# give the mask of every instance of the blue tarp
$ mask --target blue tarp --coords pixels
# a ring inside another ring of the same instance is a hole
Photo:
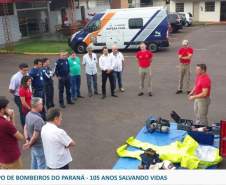
[[[187,135],[187,131],[177,130],[177,124],[175,123],[170,123],[170,132],[167,134],[157,132],[151,133],[153,134],[147,133],[146,127],[144,127],[141,129],[136,137],[136,139],[137,139],[143,142],[147,142],[155,145],[160,146],[168,145],[176,141],[183,141],[184,137]],[[128,158],[119,158],[119,159],[114,166],[113,169],[138,169],[139,164],[140,166],[140,161],[136,159]],[[216,137],[215,140],[214,146],[217,147],[218,147],[219,143],[219,138]],[[127,149],[131,151],[134,151],[139,149],[129,146]],[[209,168],[212,169],[216,169],[217,167],[218,166],[213,166]],[[152,116],[148,119],[154,119],[156,118]]]
[[[151,133],[153,134],[148,133],[145,127],[142,128],[136,137],[136,139],[137,139],[143,142],[147,142],[156,145],[161,146],[168,145],[176,141],[182,141],[184,137],[185,137],[187,133],[186,131],[178,130],[177,131],[177,127],[176,123],[171,123],[170,130],[171,131],[167,134],[157,132]],[[114,169],[138,169],[139,164],[140,166],[140,161],[135,159],[129,158],[120,158],[116,163],[113,168]],[[138,149],[130,146],[129,145],[128,150],[134,151],[132,150],[136,150]]]

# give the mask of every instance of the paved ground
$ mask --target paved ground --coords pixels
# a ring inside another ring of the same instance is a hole
[[[117,159],[115,152],[116,148],[122,144],[129,137],[135,135],[144,124],[144,122],[149,115],[161,116],[165,118],[170,118],[169,114],[171,110],[175,110],[184,117],[193,119],[193,104],[187,100],[186,95],[175,95],[178,79],[178,64],[176,52],[183,38],[190,40],[192,45],[195,49],[192,68],[193,72],[192,76],[194,77],[194,68],[196,63],[207,63],[209,72],[212,78],[213,84],[212,101],[210,109],[209,118],[211,122],[217,122],[221,119],[226,119],[226,105],[225,101],[226,87],[225,89],[226,75],[225,71],[226,65],[225,59],[226,26],[216,26],[187,28],[180,33],[170,36],[171,44],[170,48],[156,53],[153,62],[153,98],[146,95],[142,97],[137,97],[138,89],[138,73],[134,52],[125,52],[126,58],[126,66],[123,79],[126,92],[122,93],[118,93],[119,98],[114,98],[108,97],[104,100],[97,96],[88,99],[85,79],[83,75],[81,92],[87,98],[77,101],[74,106],[69,106],[64,110],[63,123],[63,127],[72,137],[77,142],[77,146],[71,151],[74,160],[70,167],[74,169],[111,169]],[[32,67],[32,62],[35,56],[12,55],[1,54],[0,57],[1,64],[0,69],[0,89],[1,95],[7,95],[12,101],[12,97],[8,93],[8,85],[10,77],[17,69],[17,65],[22,62],[28,62]],[[23,152],[23,158],[26,168],[29,168],[29,151]],[[57,105],[57,87],[55,90],[56,94],[55,99]],[[226,164],[222,164],[222,168],[226,168]],[[99,75],[99,90],[101,84]],[[57,56],[51,58],[53,62]],[[10,106],[15,107],[12,102]],[[18,129],[21,129],[19,122]]]

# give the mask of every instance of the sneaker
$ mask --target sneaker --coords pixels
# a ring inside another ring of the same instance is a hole
[[[63,104],[60,104],[60,107],[64,109],[65,108],[67,107]]]
[[[80,95],[80,96],[77,97],[79,98],[84,98],[84,97]]]
[[[120,91],[123,92],[126,90],[124,88],[120,88]]]
[[[141,92],[137,95],[139,96],[143,96],[144,94],[145,93]]]
[[[93,93],[96,95],[99,95],[99,93],[97,92]]]
[[[176,93],[176,94],[180,94],[184,92],[182,90],[178,90]]]
[[[149,96],[153,96],[151,92],[148,93]]]

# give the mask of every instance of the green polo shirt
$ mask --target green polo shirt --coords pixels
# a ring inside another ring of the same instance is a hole
[[[70,75],[73,76],[79,75],[81,74],[81,70],[80,59],[79,57],[74,58],[70,57],[68,59],[70,71]]]

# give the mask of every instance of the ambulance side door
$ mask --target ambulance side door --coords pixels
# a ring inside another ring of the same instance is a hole
[[[127,33],[125,39],[126,37],[125,42],[125,46],[127,46],[129,48],[137,48],[139,43],[139,42],[136,41],[136,37],[141,34],[141,30],[142,30],[146,21],[144,17],[138,16],[140,17],[133,18],[135,17],[128,18],[127,21],[128,22],[127,25]]]

